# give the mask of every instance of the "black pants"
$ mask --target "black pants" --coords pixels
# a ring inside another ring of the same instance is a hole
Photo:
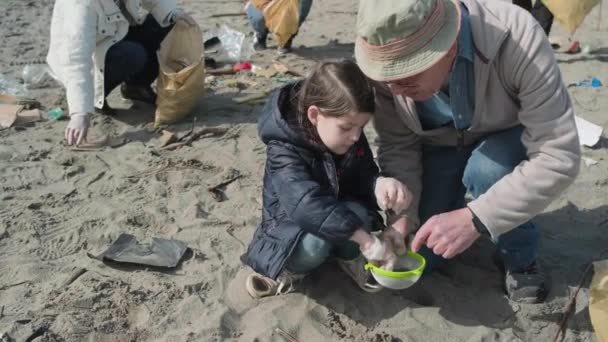
[[[159,65],[157,55],[157,51],[160,47],[161,43],[173,26],[162,28],[151,15],[148,15],[145,21],[140,25],[130,27],[128,32],[124,39],[110,47],[105,57],[104,86],[106,95],[119,85],[124,82],[131,85],[148,86],[154,82],[158,75],[159,71]]]
[[[532,4],[532,0],[513,0],[513,4],[514,4],[523,8],[532,14],[532,15],[539,23],[545,32],[548,37],[552,26],[554,17],[547,7],[543,4],[541,0],[536,0],[533,6]]]

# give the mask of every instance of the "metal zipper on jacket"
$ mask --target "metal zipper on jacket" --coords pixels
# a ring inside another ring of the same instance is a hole
[[[331,170],[327,170],[328,172],[328,176],[332,178],[335,182],[335,192],[337,197],[339,197],[339,180],[338,180],[336,167],[333,159],[330,154],[329,157],[329,163],[327,164],[324,163],[324,165],[328,165]],[[327,158],[328,154],[325,154],[325,158]]]

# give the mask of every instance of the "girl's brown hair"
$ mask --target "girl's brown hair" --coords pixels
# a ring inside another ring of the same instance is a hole
[[[347,60],[327,61],[318,63],[309,75],[303,81],[297,94],[297,124],[317,141],[317,133],[307,116],[308,108],[313,105],[318,107],[323,115],[334,117],[338,117],[352,113],[359,113],[363,112],[373,114],[375,107],[374,91],[370,82],[360,69],[353,61]]]

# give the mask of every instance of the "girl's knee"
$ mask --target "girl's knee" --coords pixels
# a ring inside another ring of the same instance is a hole
[[[311,234],[305,234],[303,238],[298,243],[289,260],[287,267],[288,270],[297,273],[306,273],[311,271],[321,265],[329,256],[332,248],[332,244],[322,239]]]

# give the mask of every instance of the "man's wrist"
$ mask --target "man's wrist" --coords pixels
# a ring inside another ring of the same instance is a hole
[[[408,227],[410,223],[407,218],[408,217],[402,216],[392,223],[391,228],[393,229],[404,236],[406,236],[408,231]]]
[[[472,222],[475,229],[480,235],[490,236],[488,229],[472,210],[469,208],[470,213],[471,211],[472,217]]]

